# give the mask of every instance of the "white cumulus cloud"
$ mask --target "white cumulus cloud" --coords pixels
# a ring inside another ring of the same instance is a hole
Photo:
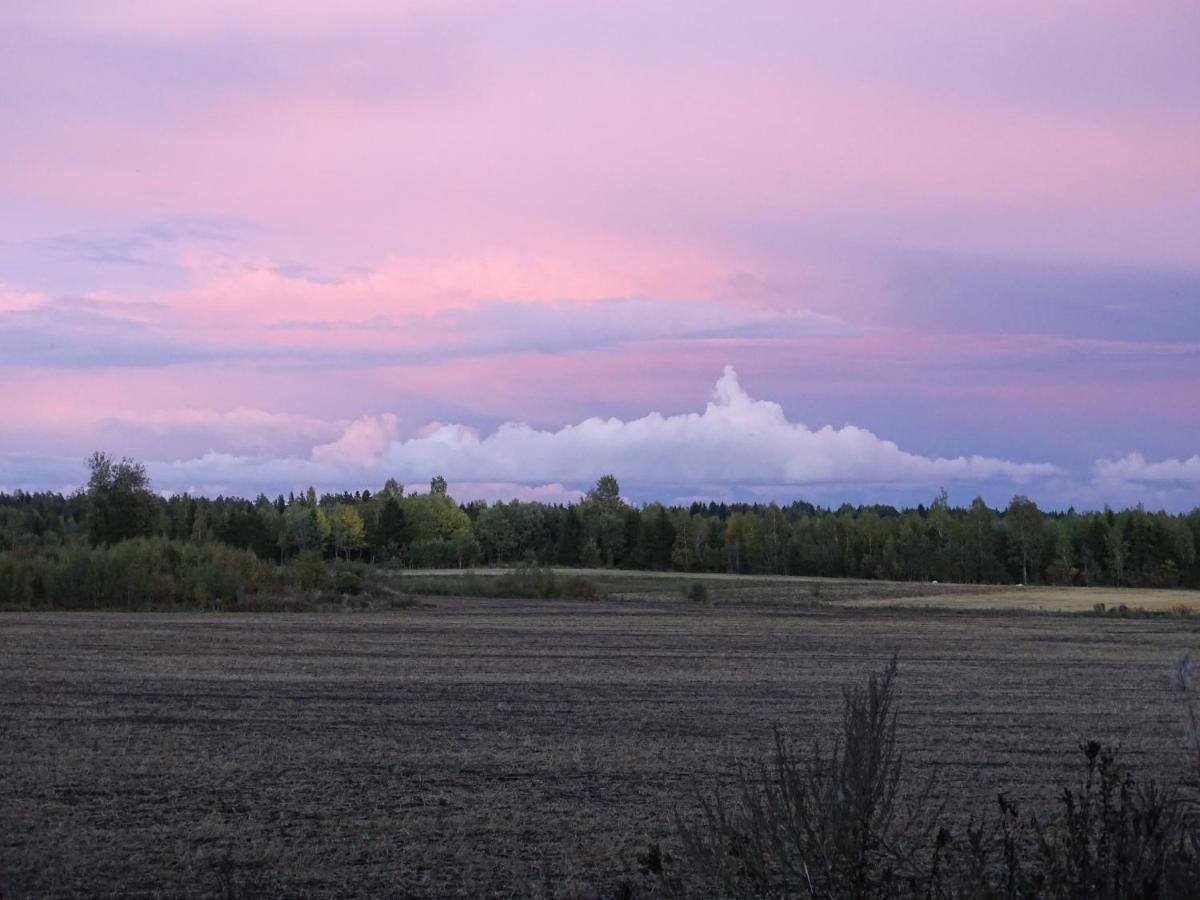
[[[399,420],[394,414],[384,414],[376,416],[369,416],[356,419],[336,441],[314,447],[312,457],[316,463],[329,462],[334,463],[349,462],[367,466],[377,463],[396,437]]]
[[[420,490],[437,474],[448,479],[458,499],[545,499],[554,503],[574,499],[604,473],[612,473],[638,496],[673,497],[685,492],[713,495],[739,491],[803,489],[819,492],[869,486],[921,491],[955,483],[1020,485],[1061,483],[1067,473],[1045,462],[1017,462],[982,456],[932,457],[910,452],[857,426],[811,428],[788,419],[779,403],[754,399],[743,389],[734,370],[727,366],[703,412],[665,416],[655,411],[633,420],[591,418],[556,430],[542,430],[523,423],[506,423],[487,435],[465,425],[432,423],[408,438],[399,438],[399,419],[392,413],[358,418],[304,456],[210,452],[197,457],[147,463],[157,488],[207,494],[287,491],[313,485],[320,489],[379,488],[389,476]],[[37,462],[10,457],[0,463],[0,481],[19,483],[30,479],[12,476]],[[54,471],[81,470],[81,462],[64,460]],[[234,418],[257,422],[258,416],[242,413]],[[1200,459],[1179,464],[1200,467]]]
[[[440,474],[453,481],[586,484],[607,471],[634,485],[789,485],[855,483],[937,484],[943,482],[1000,480],[1021,484],[1061,474],[1059,468],[1046,463],[1024,463],[980,456],[936,458],[910,453],[858,426],[811,428],[789,421],[778,403],[751,398],[743,389],[733,368],[726,367],[704,412],[670,416],[653,412],[634,420],[590,418],[552,432],[519,423],[506,423],[487,436],[457,425],[437,426],[407,440],[395,440],[377,454],[378,438],[395,424],[381,417],[356,422],[341,440],[316,450],[313,460],[328,464],[363,463],[416,481]],[[370,453],[359,452],[364,442],[371,445]]]
[[[1134,452],[1115,460],[1101,459],[1094,464],[1093,471],[1096,481],[1103,483],[1139,483],[1200,485],[1200,453],[1186,459],[1170,458],[1157,461],[1149,461],[1140,453]]]

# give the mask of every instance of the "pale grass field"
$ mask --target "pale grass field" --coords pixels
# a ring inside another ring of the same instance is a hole
[[[636,578],[679,579],[731,582],[768,581],[778,583],[842,582],[858,580],[815,576],[749,575],[718,573],[642,570],[574,567],[552,567],[556,573],[607,579]],[[468,569],[451,568],[399,570],[401,577],[414,576],[461,576],[469,572],[481,576],[498,576],[514,571],[511,567],[499,566]],[[878,582],[884,585],[891,582]]]
[[[1200,591],[1186,590],[1030,586],[997,589],[984,593],[939,593],[935,595],[900,598],[858,598],[846,601],[847,605],[859,607],[878,607],[931,608],[965,610],[1011,610],[1027,612],[1091,612],[1098,603],[1110,610],[1125,605],[1130,611],[1200,613]]]
[[[595,580],[614,595],[646,600],[669,595],[668,583],[702,581],[710,586],[716,603],[766,603],[815,602],[866,608],[893,608],[1064,613],[1092,612],[1099,603],[1111,611],[1123,605],[1133,612],[1176,613],[1200,613],[1200,590],[994,585],[967,585],[795,576],[637,571],[563,568],[554,570],[561,576],[573,575]],[[408,577],[463,577],[464,570],[440,569],[397,574],[400,585]],[[493,577],[512,571],[505,568],[481,568],[470,571],[474,576]]]

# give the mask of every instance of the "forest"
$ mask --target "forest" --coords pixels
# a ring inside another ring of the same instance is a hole
[[[996,510],[977,497],[967,508],[951,505],[944,490],[930,504],[903,510],[881,505],[826,508],[799,501],[788,504],[694,503],[686,508],[652,503],[637,507],[623,501],[617,479],[606,474],[578,504],[454,502],[443,478],[434,478],[426,491],[408,491],[393,478],[378,490],[318,494],[314,489],[273,498],[162,496],[154,493],[143,465],[97,452],[88,461],[91,473],[87,487],[72,494],[19,492],[0,495],[0,553],[11,570],[14,560],[108,550],[132,539],[161,539],[181,553],[223,554],[221,565],[245,569],[254,561],[283,565],[300,557],[390,564],[413,568],[495,566],[518,564],[924,581],[1149,587],[1200,587],[1200,507],[1183,516],[1143,509],[1047,512],[1022,495]]]

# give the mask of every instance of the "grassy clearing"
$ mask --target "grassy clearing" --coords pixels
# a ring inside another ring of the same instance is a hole
[[[945,585],[871,580],[778,576],[756,576],[576,568],[550,569],[560,581],[573,580],[595,584],[598,594],[614,600],[646,602],[672,601],[692,596],[696,585],[702,585],[709,601],[721,605],[765,605],[803,608],[862,599],[885,601],[910,598],[936,598],[946,593],[958,597],[986,594],[1004,589],[991,586]],[[500,583],[512,579],[515,570],[503,568],[466,570],[388,570],[389,583],[399,590],[413,595],[478,597],[533,596],[538,594],[505,592]]]
[[[1183,590],[941,584],[784,576],[756,576],[591,569],[556,569],[557,577],[581,579],[595,584],[601,593],[612,599],[644,601],[674,600],[687,595],[691,586],[702,584],[712,602],[724,605],[775,605],[799,607],[842,605],[851,607],[1035,613],[1094,613],[1100,603],[1108,614],[1147,614],[1200,615],[1200,591]],[[391,582],[399,589],[416,595],[495,596],[495,579],[511,576],[510,569],[449,570],[391,571]]]
[[[440,597],[407,610],[337,615],[18,613],[0,620],[0,891],[4,896],[93,894],[242,895],[564,896],[594,896],[636,869],[636,855],[653,841],[671,842],[674,805],[689,813],[695,785],[730,782],[739,763],[759,758],[776,721],[797,740],[830,734],[839,722],[842,688],[899,651],[905,757],[920,770],[938,766],[946,793],[991,803],[1000,789],[1023,801],[1074,775],[1078,740],[1087,737],[1122,746],[1125,758],[1145,774],[1175,774],[1186,756],[1182,699],[1165,688],[1168,665],[1182,652],[1200,650],[1200,620],[948,615],[916,611],[653,601],[484,600]]]
[[[955,593],[952,589],[936,595],[894,599],[865,597],[849,601],[851,605],[862,607],[889,606],[915,608],[1011,610],[1025,612],[1077,613],[1094,613],[1098,603],[1107,611],[1118,611],[1122,605],[1130,612],[1167,613],[1188,615],[1200,612],[1200,591],[1066,587],[1038,587],[992,589],[987,592]]]

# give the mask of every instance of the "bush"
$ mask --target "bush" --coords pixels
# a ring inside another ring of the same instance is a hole
[[[924,817],[926,791],[906,799],[902,759],[896,744],[896,720],[893,707],[896,660],[883,672],[871,675],[867,684],[845,692],[841,739],[827,750],[815,742],[807,756],[797,751],[776,729],[772,760],[741,776],[731,805],[719,797],[701,798],[702,819],[694,825],[677,814],[676,824],[683,857],[691,867],[683,878],[666,876],[664,884],[670,894],[745,897],[792,896],[835,897],[891,897],[902,877],[919,875],[918,858],[933,822]]]
[[[298,588],[306,591],[321,590],[325,588],[328,582],[328,574],[320,551],[313,549],[300,552],[292,561],[290,574]]]
[[[1040,887],[1044,895],[1059,897],[1104,898],[1191,897],[1200,881],[1200,867],[1186,843],[1183,809],[1178,799],[1151,781],[1139,784],[1117,758],[1116,751],[1091,741],[1080,745],[1086,760],[1083,783],[1077,790],[1063,789],[1059,817],[1043,825],[1034,817],[1029,824],[1036,847],[1028,880],[1031,887]]]
[[[593,581],[579,576],[569,576],[561,581],[559,587],[559,596],[565,599],[580,600],[595,600],[604,595],[600,586]]]
[[[238,550],[219,543],[181,543],[159,538],[136,538],[105,548],[80,545],[47,549],[32,555],[0,554],[0,605],[68,609],[137,609],[179,606],[235,606],[249,596],[276,586],[273,568],[248,550]]]
[[[556,576],[553,570],[535,565],[522,565],[510,572],[496,577],[494,583],[494,596],[525,598],[547,598],[560,596]]]
[[[845,693],[840,739],[829,750],[816,743],[804,754],[777,733],[770,760],[739,776],[731,795],[700,796],[700,817],[691,821],[676,813],[677,854],[654,849],[639,859],[643,872],[656,880],[657,894],[680,897],[803,898],[979,897],[984,898],[1192,898],[1200,881],[1200,830],[1182,800],[1151,781],[1138,782],[1112,751],[1093,741],[1079,745],[1084,757],[1082,784],[1039,806],[1037,814],[1021,817],[1016,805],[1000,794],[998,815],[985,827],[985,817],[968,810],[949,818],[928,802],[934,781],[913,785],[897,748],[894,703],[896,663]],[[970,822],[958,835],[948,821]]]
[[[334,575],[334,591],[339,594],[356,596],[362,593],[364,589],[364,579],[358,571],[347,567],[338,567]]]
[[[695,603],[707,603],[710,599],[710,593],[706,584],[699,581],[695,581],[683,588],[682,593],[685,599]]]

